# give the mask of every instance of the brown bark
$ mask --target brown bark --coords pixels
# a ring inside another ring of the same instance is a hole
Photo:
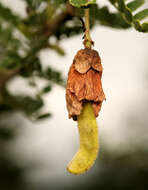
[[[7,81],[16,75],[19,71],[19,69],[15,69],[11,70],[4,69],[2,70],[1,68],[0,73],[0,89],[4,87]]]

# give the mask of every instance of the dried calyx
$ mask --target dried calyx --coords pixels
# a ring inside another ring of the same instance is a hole
[[[95,116],[97,117],[101,108],[102,103],[105,99],[105,95],[103,91],[102,86],[101,80],[103,68],[102,69],[101,61],[100,57],[97,51],[91,49],[85,48],[86,49],[79,50],[76,55],[74,59],[69,71],[67,85],[66,93],[67,107],[69,114],[69,118],[74,118],[72,119],[77,120],[77,116],[81,114],[83,106],[85,102],[91,102],[94,112]]]

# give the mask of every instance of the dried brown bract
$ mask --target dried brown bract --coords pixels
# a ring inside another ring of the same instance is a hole
[[[75,120],[77,120],[77,114],[78,116],[81,112],[83,105],[83,103],[87,101],[92,102],[93,109],[96,117],[97,117],[101,108],[102,103],[105,98],[104,92],[103,92],[101,80],[102,72],[103,69],[101,64],[101,60],[99,55],[97,51],[90,49],[85,48],[77,52],[77,53],[71,66],[69,71],[67,83],[66,94],[67,107],[69,114],[69,118],[72,118],[71,117]]]

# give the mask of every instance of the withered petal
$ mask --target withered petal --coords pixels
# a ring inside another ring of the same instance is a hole
[[[98,115],[99,111],[100,111],[103,100],[105,100],[105,95],[102,88],[101,78],[102,76],[102,70],[103,70],[100,57],[97,51],[89,49],[79,50],[75,57],[72,66],[71,66],[68,74],[67,87],[66,93],[67,107],[69,114],[69,118],[72,118],[71,117],[75,120],[76,116],[80,114],[83,106],[83,102],[87,101],[92,102],[92,104],[96,118]]]
[[[75,68],[79,73],[83,74],[87,72],[90,68],[91,67],[96,70],[101,72],[103,69],[101,63],[101,59],[97,51],[90,49],[86,49],[88,48],[80,50],[79,50],[76,55],[73,62],[75,66]]]
[[[68,76],[69,76],[68,78],[67,85],[67,89],[69,89],[72,93],[77,94],[79,90],[79,96],[83,96],[82,97],[84,96],[83,92],[85,91],[83,89],[84,85],[84,81],[85,83],[84,78],[84,74],[81,74],[75,70],[74,64],[72,64],[71,68],[70,68]]]
[[[101,109],[102,103],[103,102],[93,102],[92,105],[94,112],[94,113],[97,118]]]
[[[67,83],[67,89],[68,89],[73,93],[74,93],[79,101],[83,100],[84,99],[92,101],[101,101],[103,98],[104,100],[104,94],[102,88],[101,79],[101,75],[100,77],[99,73],[92,69],[90,69],[87,73],[83,74],[81,74],[75,70],[74,65],[72,65],[69,72],[69,77]]]
[[[90,69],[85,75],[85,95],[84,99],[92,101],[99,101],[100,94],[102,93],[102,87],[101,78],[98,72],[92,69]]]
[[[75,68],[79,73],[83,74],[85,73],[90,69],[91,65],[92,57],[88,54],[86,54],[84,50],[79,50],[81,51],[78,51],[74,59],[74,62]]]
[[[75,95],[76,94],[71,93],[71,91],[67,89],[66,91],[66,95],[67,107],[69,114],[69,118],[73,117],[73,119],[75,120],[77,119],[74,119],[75,117],[76,116],[80,114],[82,109],[82,102],[78,101]]]
[[[93,50],[94,52],[94,54],[91,66],[94,68],[92,69],[96,69],[94,70],[98,71],[102,72],[103,70],[102,64],[101,63],[101,59],[97,51]]]

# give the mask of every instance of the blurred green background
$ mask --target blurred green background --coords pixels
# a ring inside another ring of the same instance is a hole
[[[95,164],[87,173],[79,176],[69,174],[66,170],[66,165],[71,159],[75,153],[78,147],[78,134],[76,122],[68,119],[65,100],[65,83],[67,76],[68,70],[77,51],[83,47],[82,43],[83,31],[82,24],[79,18],[83,17],[83,9],[74,8],[69,5],[66,0],[0,0],[0,151],[0,190],[44,190],[49,189],[53,190],[64,189],[99,189],[103,190],[108,189],[125,189],[144,190],[148,189],[148,117],[148,50],[148,38],[146,33],[141,33],[132,28],[121,16],[119,12],[107,1],[102,0],[98,1],[99,4],[91,6],[91,23],[92,31],[91,36],[95,43],[94,49],[98,50],[102,59],[102,63],[104,70],[102,81],[107,100],[103,104],[102,110],[98,119],[99,129],[100,152]],[[147,0],[143,8],[147,8],[148,4]]]

